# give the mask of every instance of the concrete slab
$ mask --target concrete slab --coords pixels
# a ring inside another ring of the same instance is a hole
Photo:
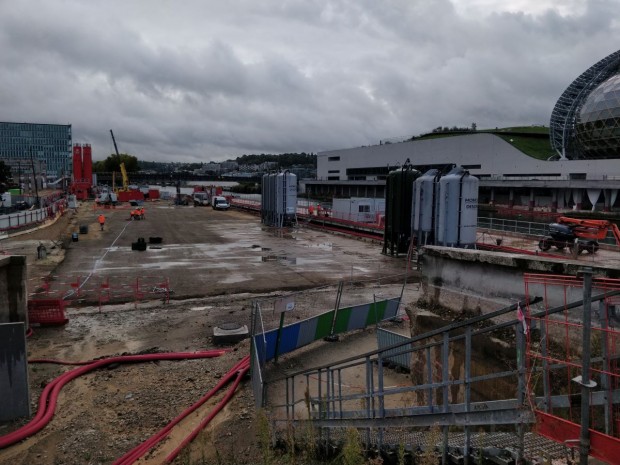
[[[25,324],[21,323],[0,323],[0,399],[0,422],[5,422],[30,415],[30,399],[28,379],[28,368],[26,347]]]
[[[263,226],[255,215],[237,211],[215,211],[209,208],[177,207],[162,202],[146,206],[146,219],[142,221],[128,221],[128,210],[110,209],[103,211],[107,218],[104,232],[95,227],[98,212],[82,206],[74,224],[90,225],[89,234],[80,236],[79,242],[65,242],[67,248],[64,261],[53,271],[61,280],[79,275],[83,281],[95,277],[110,278],[110,287],[131,286],[136,278],[168,279],[175,298],[217,295],[235,292],[260,292],[273,289],[275,283],[280,290],[296,290],[331,283],[350,278],[357,280],[405,273],[404,261],[381,255],[381,244],[365,242],[302,227],[288,230],[279,230]],[[162,244],[149,244],[145,251],[132,251],[130,245],[139,238],[162,237]]]

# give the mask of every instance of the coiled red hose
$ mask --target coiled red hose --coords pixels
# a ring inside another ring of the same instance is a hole
[[[172,453],[170,453],[166,459],[168,463],[173,461],[183,448],[196,437],[198,433],[202,430],[229,401],[232,397],[238,385],[249,369],[249,356],[246,356],[232,367],[224,377],[206,394],[201,399],[184,411],[161,430],[114,462],[113,465],[131,465],[162,440],[166,437],[170,430],[186,417],[196,410],[214,395],[225,385],[232,379],[236,378],[233,384],[226,395],[209,414]]]
[[[74,379],[93,370],[115,363],[132,363],[157,360],[175,360],[209,358],[221,356],[228,351],[225,350],[210,350],[212,351],[165,353],[120,356],[111,357],[88,362],[69,362],[83,365],[65,373],[56,378],[45,387],[39,400],[39,408],[34,418],[27,424],[15,431],[0,437],[0,449],[10,446],[36,433],[45,427],[53,417],[59,393],[63,386]],[[38,360],[42,363],[61,363],[60,361],[46,360]]]

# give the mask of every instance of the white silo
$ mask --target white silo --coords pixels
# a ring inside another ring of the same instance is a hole
[[[478,197],[478,187],[479,181],[467,171],[461,167],[456,167],[439,180],[439,194],[436,204],[436,244],[451,247],[469,247],[475,245],[476,241]]]

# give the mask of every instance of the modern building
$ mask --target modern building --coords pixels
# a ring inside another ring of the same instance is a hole
[[[47,181],[53,181],[65,175],[71,176],[72,138],[72,125],[64,125],[28,123],[0,122],[0,159],[12,167],[16,165],[22,166],[24,162],[34,161],[34,165],[45,166]]]
[[[551,147],[558,153],[545,161],[530,157],[514,146],[510,140],[493,133],[477,131],[440,137],[323,152],[317,154],[317,181],[305,181],[306,192],[311,195],[382,197],[385,193],[385,179],[389,171],[409,161],[417,169],[423,172],[432,168],[444,169],[453,165],[461,165],[480,180],[480,201],[512,206],[547,207],[553,210],[570,206],[578,209],[595,207],[602,210],[611,210],[616,203],[620,180],[620,75],[620,50],[593,66],[572,83],[561,96],[552,113],[549,136]]]

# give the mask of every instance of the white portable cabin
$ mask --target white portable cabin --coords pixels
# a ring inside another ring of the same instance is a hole
[[[339,219],[363,223],[373,223],[377,222],[378,215],[385,215],[385,199],[379,198],[363,198],[353,197],[351,198],[334,198],[332,204],[332,217]]]

